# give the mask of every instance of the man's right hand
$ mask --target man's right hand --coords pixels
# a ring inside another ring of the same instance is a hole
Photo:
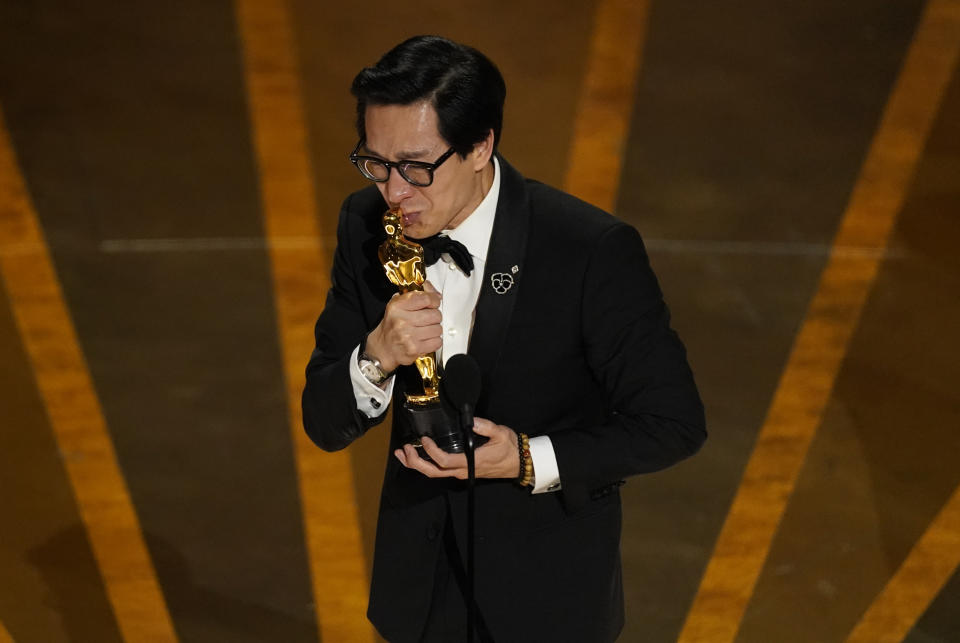
[[[380,361],[382,368],[387,372],[391,372],[399,366],[413,364],[418,357],[439,350],[442,346],[442,316],[439,309],[442,297],[429,281],[425,281],[423,291],[415,291],[394,295],[387,304],[383,319],[367,338],[365,352]]]

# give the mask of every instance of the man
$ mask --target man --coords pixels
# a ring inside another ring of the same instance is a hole
[[[499,70],[479,51],[438,37],[415,37],[399,45],[354,79],[359,142],[350,160],[375,184],[348,197],[341,210],[331,292],[316,326],[316,348],[308,364],[303,403],[305,430],[322,449],[342,449],[382,420],[392,397],[394,407],[390,457],[383,483],[368,617],[390,642],[466,640],[463,560],[466,547],[465,457],[446,453],[424,437],[425,460],[405,439],[409,421],[399,402],[418,381],[413,364],[417,357],[437,350],[443,360],[466,351],[481,365],[482,385],[474,431],[490,440],[476,450],[477,499],[476,592],[479,640],[604,642],[614,640],[624,625],[619,547],[621,517],[619,486],[627,476],[662,469],[695,452],[705,439],[703,409],[680,341],[669,326],[669,315],[636,230],[578,199],[524,178],[497,154],[505,89]],[[400,208],[404,236],[433,245],[437,234],[462,243],[468,253],[447,247],[440,261],[427,267],[424,291],[397,294],[376,255],[387,236],[380,223],[387,208]]]

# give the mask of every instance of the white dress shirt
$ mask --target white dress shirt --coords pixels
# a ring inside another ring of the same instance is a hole
[[[449,237],[464,244],[473,258],[474,268],[469,277],[444,253],[439,262],[426,268],[426,277],[442,295],[440,310],[442,315],[443,346],[437,357],[444,363],[453,355],[467,352],[474,321],[475,308],[483,281],[483,275],[499,197],[500,185],[500,169],[498,161],[494,156],[494,178],[490,189],[476,209],[457,228],[442,231]],[[352,352],[350,372],[358,409],[370,419],[382,415],[389,406],[395,378],[390,378],[383,389],[373,384],[362,375],[357,362],[359,346]],[[534,494],[561,489],[558,467],[551,440],[548,436],[537,436],[529,440],[535,475]]]

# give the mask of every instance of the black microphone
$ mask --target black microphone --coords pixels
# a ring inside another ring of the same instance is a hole
[[[468,643],[473,643],[476,620],[476,607],[474,599],[475,571],[474,553],[475,531],[475,474],[473,412],[481,391],[481,372],[476,360],[467,354],[458,354],[453,356],[446,362],[443,376],[441,380],[441,391],[448,402],[457,410],[464,437],[468,473],[467,524],[467,584],[466,588]],[[483,443],[488,439],[480,436]]]
[[[481,391],[481,374],[479,366],[475,359],[467,354],[455,354],[445,363],[443,376],[441,380],[441,391],[448,402],[460,413],[464,413],[463,423],[466,427],[469,419],[470,434],[472,434],[473,416],[473,411]],[[470,440],[469,435],[464,438]]]

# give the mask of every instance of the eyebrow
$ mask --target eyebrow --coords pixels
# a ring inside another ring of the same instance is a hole
[[[398,156],[398,160],[421,160],[431,158],[431,151],[428,149],[421,149],[408,151],[404,150],[399,152]],[[386,160],[385,156],[375,151],[364,143],[363,147],[373,155]]]

